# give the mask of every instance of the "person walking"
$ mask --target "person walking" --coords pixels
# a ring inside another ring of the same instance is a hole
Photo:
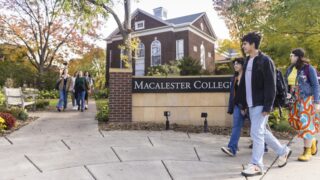
[[[93,88],[93,80],[89,72],[87,70],[85,73],[85,78],[87,82],[89,87],[86,91],[85,96],[85,100],[86,102],[85,107],[86,111],[88,108],[89,96],[91,95]]]
[[[235,99],[235,103],[248,108],[251,122],[250,135],[253,142],[251,161],[241,173],[244,176],[251,176],[262,175],[264,171],[263,157],[264,153],[264,145],[265,143],[277,153],[278,157],[277,163],[279,167],[284,167],[287,163],[287,161],[292,152],[287,146],[280,143],[266,127],[268,120],[269,114],[272,110],[272,109],[276,94],[276,73],[274,64],[270,57],[267,56],[258,49],[261,41],[261,34],[254,32],[252,32],[245,35],[242,39],[242,47],[245,53],[248,55],[244,66],[244,73],[241,79],[238,92],[239,96]]]
[[[298,133],[298,138],[303,138],[304,148],[303,152],[298,158],[299,161],[309,161],[313,155],[316,155],[318,150],[317,145],[318,141],[316,140],[315,135],[319,130],[319,116],[318,112],[320,111],[319,96],[319,84],[316,70],[309,62],[305,57],[305,51],[301,48],[293,49],[290,55],[291,64],[287,70],[285,76],[285,80],[288,86],[289,96],[290,100],[292,103],[289,108],[290,109],[289,116],[289,123]]]
[[[71,81],[72,81],[69,75],[68,74],[68,69],[63,69],[62,73],[60,73],[59,79],[57,81],[57,88],[59,91],[59,99],[58,103],[56,107],[59,112],[62,110],[64,111],[67,107],[68,91],[70,88]]]
[[[234,102],[234,100],[238,94],[238,89],[243,72],[244,59],[242,58],[237,58],[233,61],[233,65],[235,72],[232,81],[230,92],[228,110],[228,114],[234,115],[233,116],[233,125],[230,139],[227,147],[222,147],[221,150],[225,153],[230,156],[235,156],[237,152],[238,148],[238,144],[241,132],[245,118],[245,115],[241,113],[241,109],[242,109],[239,105]]]
[[[80,77],[76,78],[75,85],[75,90],[77,93],[77,100],[78,110],[81,110],[82,113],[84,111],[85,103],[85,95],[88,88],[88,84],[84,76],[83,77],[83,72],[81,71],[79,71],[79,76]]]
[[[71,83],[69,91],[71,93],[71,97],[72,101],[73,110],[77,110],[77,96],[75,90],[75,83],[78,73],[77,71],[76,71],[73,76],[72,78],[71,76]]]

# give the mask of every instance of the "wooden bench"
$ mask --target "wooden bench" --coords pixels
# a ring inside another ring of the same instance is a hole
[[[6,99],[6,107],[9,108],[11,106],[19,106],[23,108],[24,110],[26,106],[34,105],[33,106],[33,110],[35,107],[35,97],[33,97],[32,101],[28,102],[25,101],[25,98],[29,97],[25,95],[24,95],[21,88],[4,88],[4,91]]]

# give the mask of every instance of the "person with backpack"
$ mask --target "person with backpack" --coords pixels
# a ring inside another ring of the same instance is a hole
[[[298,133],[298,137],[303,138],[304,145],[304,149],[302,154],[298,158],[299,161],[309,161],[313,155],[316,155],[318,150],[317,145],[318,141],[315,139],[315,135],[319,130],[319,116],[317,112],[320,112],[319,88],[319,84],[316,70],[309,62],[305,57],[305,51],[301,48],[293,49],[290,55],[291,64],[287,70],[285,75],[285,79],[287,83],[288,87],[289,97],[291,101],[289,116],[289,123]]]
[[[60,74],[58,81],[57,79],[56,87],[59,91],[59,99],[58,103],[56,107],[59,112],[62,110],[65,110],[67,107],[68,92],[70,88],[71,82],[72,81],[69,75],[68,74],[68,69],[63,69],[61,73]]]
[[[77,93],[77,100],[78,110],[81,110],[82,113],[84,111],[85,103],[85,94],[89,87],[88,83],[83,75],[83,72],[81,71],[79,71],[78,76],[76,79],[75,84],[75,90]]]
[[[262,175],[264,172],[263,157],[264,153],[264,145],[265,143],[275,151],[279,157],[277,161],[278,167],[284,167],[287,163],[287,161],[290,156],[292,151],[286,145],[282,145],[273,135],[271,131],[268,130],[266,126],[268,121],[269,114],[272,110],[274,101],[276,96],[276,70],[272,59],[259,51],[259,47],[261,39],[261,34],[254,32],[252,32],[245,35],[242,39],[242,47],[244,51],[248,56],[244,65],[244,72],[239,85],[238,94],[234,102],[244,108],[248,108],[251,122],[250,135],[253,142],[251,161],[241,173],[244,176],[251,176]]]

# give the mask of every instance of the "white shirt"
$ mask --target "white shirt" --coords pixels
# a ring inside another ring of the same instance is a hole
[[[253,107],[252,90],[252,77],[253,61],[254,57],[249,59],[245,74],[246,93],[246,99],[248,106],[249,107]]]

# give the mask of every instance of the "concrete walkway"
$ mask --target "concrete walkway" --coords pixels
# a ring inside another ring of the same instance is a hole
[[[240,175],[242,164],[248,163],[251,152],[248,148],[249,138],[241,138],[240,145],[240,151],[237,157],[228,157],[221,152],[220,147],[226,145],[229,137],[209,134],[191,134],[168,131],[162,132],[134,131],[124,131],[98,132],[97,123],[94,119],[95,113],[95,105],[93,101],[89,106],[90,110],[84,113],[70,110],[66,112],[43,112],[35,114],[41,118],[34,122],[5,138],[0,137],[0,180],[12,179],[43,180],[51,179],[76,180],[107,180],[111,179],[118,180],[189,180],[235,179],[247,179]],[[320,167],[320,160],[318,155],[309,163],[302,163],[296,161],[298,155],[301,151],[301,142],[295,139],[292,145],[294,152],[288,165],[284,168],[270,167],[276,158],[271,150],[265,156],[265,165],[272,168],[263,176],[248,179],[300,179],[308,177],[308,179],[319,179],[320,171],[315,170]]]

